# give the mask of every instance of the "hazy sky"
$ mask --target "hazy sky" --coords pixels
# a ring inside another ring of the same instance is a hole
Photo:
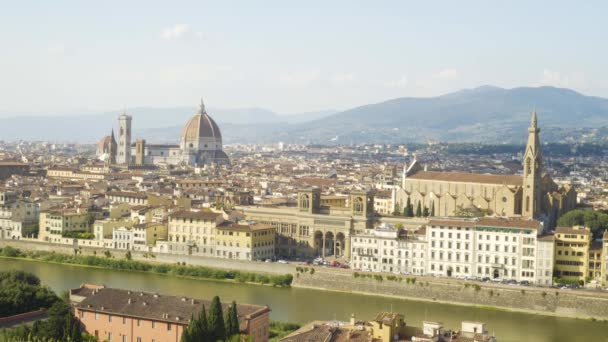
[[[608,2],[604,1],[385,1],[153,1],[0,1],[0,112],[53,112],[87,110],[109,110],[140,106],[194,106],[203,95],[209,107],[263,107],[282,113],[345,108],[402,96],[431,96],[467,87],[491,84],[505,87],[551,85],[573,88],[586,94],[608,97]]]

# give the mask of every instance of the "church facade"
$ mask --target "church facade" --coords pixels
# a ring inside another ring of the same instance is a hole
[[[420,205],[427,208],[432,216],[459,216],[468,211],[480,211],[485,214],[508,217],[521,217],[538,219],[553,227],[562,214],[574,208],[576,204],[576,192],[572,186],[558,186],[549,175],[543,172],[543,163],[536,112],[534,111],[528,133],[528,140],[522,164],[523,168],[523,175],[501,175],[454,172],[441,172],[425,171],[415,161],[408,169],[404,169],[402,186],[394,192],[394,202],[399,209],[407,205],[408,199],[414,208]]]
[[[202,101],[196,114],[191,117],[182,129],[179,144],[174,145],[156,144],[147,144],[144,139],[138,139],[132,143],[131,134],[131,127],[132,117],[126,114],[120,115],[118,119],[119,128],[117,143],[113,129],[110,136],[103,137],[97,146],[97,157],[110,164],[133,165],[178,165],[199,166],[211,164],[229,164],[229,158],[223,150],[221,131],[214,120],[208,114]]]

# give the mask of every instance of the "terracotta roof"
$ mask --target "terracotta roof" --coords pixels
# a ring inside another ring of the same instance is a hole
[[[573,234],[586,235],[590,233],[590,229],[585,227],[580,227],[576,228],[572,227],[557,227],[555,231],[555,233],[566,234]]]
[[[111,192],[107,192],[106,196],[125,197],[138,198],[143,199],[147,199],[147,195],[143,193],[128,192],[114,191],[109,191]]]
[[[222,214],[209,211],[178,211],[169,215],[170,219],[181,219],[204,220],[216,220]]]
[[[474,227],[476,222],[474,220],[468,219],[460,219],[462,220],[454,219],[431,219],[428,224],[432,226],[447,226],[468,227]]]
[[[504,218],[484,217],[479,219],[477,226],[489,226],[494,227],[515,228],[519,228],[538,229],[542,223],[539,221],[530,219],[518,218]]]
[[[251,231],[260,230],[271,229],[272,227],[271,225],[265,224],[257,224],[245,225],[239,224],[229,221],[225,221],[215,226],[217,227],[216,228],[222,229],[226,229],[240,231]]]
[[[424,171],[420,171],[408,177],[408,179],[453,182],[469,183],[492,184],[503,185],[522,186],[523,181],[523,177],[515,175],[505,175],[483,174],[456,172],[444,172]]]
[[[102,288],[95,289],[83,287],[71,290],[71,295],[85,297],[81,302],[74,305],[80,309],[86,311],[100,312],[139,318],[187,325],[192,315],[201,311],[203,304],[208,310],[212,301],[173,296],[111,288]],[[245,318],[253,318],[270,311],[269,306],[262,306],[236,303],[241,328],[246,326]],[[222,302],[223,312],[227,312],[228,304]]]
[[[481,217],[483,218],[469,219],[460,219],[448,218],[444,219],[438,218],[429,220],[429,225],[434,226],[444,226],[467,227],[481,227],[479,226],[488,227],[513,228],[529,229],[533,229],[537,230],[541,225],[540,221],[523,218],[513,218],[491,217]]]

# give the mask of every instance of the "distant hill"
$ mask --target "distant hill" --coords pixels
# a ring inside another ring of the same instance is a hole
[[[270,143],[275,142],[341,144],[379,142],[387,143],[441,141],[456,142],[523,143],[532,110],[536,108],[543,141],[548,142],[573,141],[606,141],[608,129],[608,99],[584,95],[569,89],[550,87],[523,87],[508,89],[490,86],[483,86],[478,88],[462,90],[440,96],[423,98],[405,97],[362,106],[340,112],[326,111],[280,115],[270,110],[259,108],[226,109],[212,108],[207,110],[220,126],[225,143]],[[104,113],[90,113],[79,115],[14,116],[0,119],[0,140],[42,140],[95,142],[115,127],[119,111]],[[193,107],[176,107],[172,108],[133,108],[128,111],[133,117],[134,137],[144,137],[150,142],[177,142],[182,127],[197,109]]]
[[[415,141],[422,142],[430,140],[484,142],[520,142],[525,136],[525,129],[529,124],[531,112],[536,108],[540,125],[545,133],[543,140],[564,139],[577,128],[608,126],[608,99],[586,96],[569,89],[550,87],[525,87],[506,89],[490,86],[483,86],[473,89],[467,89],[436,97],[422,98],[405,97],[359,107],[338,113],[319,120],[315,120],[291,128],[289,136],[321,142],[337,141],[339,143],[362,142],[400,142]]]

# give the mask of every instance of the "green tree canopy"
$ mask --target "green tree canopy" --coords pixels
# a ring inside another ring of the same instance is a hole
[[[210,341],[221,341],[225,340],[226,336],[226,332],[224,320],[221,303],[219,297],[215,296],[212,300],[209,312],[208,321],[208,326]]]
[[[604,232],[608,227],[608,215],[599,211],[585,210],[576,209],[568,212],[560,217],[557,226],[570,227],[577,225],[581,225],[590,228],[593,233],[594,238],[601,238]]]

